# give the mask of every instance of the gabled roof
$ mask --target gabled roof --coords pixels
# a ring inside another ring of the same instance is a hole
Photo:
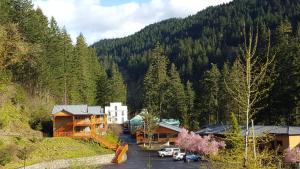
[[[161,122],[157,124],[162,127],[164,127],[170,129],[174,131],[181,132],[182,128],[172,125],[164,123],[165,122]]]
[[[259,125],[255,125],[254,128],[255,135],[260,136],[262,136],[266,134],[277,134],[296,135],[300,135],[300,126],[269,126]],[[213,134],[224,135],[229,133],[230,131],[231,126],[229,125],[223,125],[220,124],[216,125],[210,125],[203,128],[196,132],[196,134]],[[246,131],[246,127],[244,126],[240,126],[242,135],[245,135]],[[249,127],[249,131],[251,134],[252,130],[252,128],[250,125]]]
[[[62,111],[65,111],[71,114],[76,115],[98,115],[103,114],[103,111],[101,111],[101,107],[100,106],[96,106],[78,105],[55,105],[52,110],[52,114],[55,114]]]

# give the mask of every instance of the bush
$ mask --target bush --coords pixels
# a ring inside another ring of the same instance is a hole
[[[8,146],[7,146],[3,148],[0,149],[0,164],[1,166],[5,166],[7,163],[11,162],[15,154],[16,150],[16,146],[14,145],[10,145]]]
[[[112,124],[109,126],[109,130],[115,135],[118,136],[122,133],[123,129],[122,129],[121,125],[117,124]]]

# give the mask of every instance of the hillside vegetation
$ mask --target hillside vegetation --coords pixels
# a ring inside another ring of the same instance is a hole
[[[104,64],[112,62],[117,62],[128,86],[128,104],[133,110],[145,107],[147,101],[145,97],[146,90],[144,84],[144,78],[155,53],[155,45],[159,43],[168,62],[166,69],[170,69],[173,63],[180,75],[183,86],[189,81],[196,94],[194,100],[194,108],[190,113],[193,118],[202,125],[222,122],[227,123],[230,111],[237,114],[239,122],[243,123],[242,119],[244,114],[232,97],[225,93],[224,74],[229,73],[234,74],[233,65],[237,57],[242,55],[241,51],[245,39],[243,34],[244,24],[246,28],[246,40],[249,40],[248,33],[252,31],[258,34],[258,43],[256,54],[263,60],[267,49],[270,42],[270,55],[275,55],[273,75],[271,78],[268,96],[255,105],[260,108],[254,117],[255,123],[268,124],[282,124],[299,125],[300,120],[297,114],[299,108],[300,78],[299,74],[300,62],[299,48],[300,24],[300,1],[296,0],[235,0],[230,3],[208,8],[186,18],[174,18],[150,25],[133,35],[122,38],[101,40],[93,45],[96,49],[98,55]],[[175,113],[166,116],[183,120],[177,108]],[[269,29],[271,33],[270,41],[268,39]],[[166,98],[166,104],[171,101]]]
[[[31,0],[0,0],[0,47],[0,165],[4,168],[16,168],[16,166],[22,166],[23,162],[33,163],[52,158],[64,158],[86,156],[107,153],[107,151],[96,145],[88,144],[72,139],[58,139],[44,138],[52,135],[52,131],[51,110],[55,104],[80,104],[99,105],[103,106],[112,101],[125,101],[125,86],[117,67],[112,64],[105,67],[99,63],[95,51],[86,44],[85,39],[83,35],[79,35],[74,46],[68,33],[65,29],[58,26],[54,18],[47,18],[39,8],[34,9]],[[109,83],[112,81],[116,83]]]

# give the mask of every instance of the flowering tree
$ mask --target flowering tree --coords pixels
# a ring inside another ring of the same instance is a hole
[[[285,159],[285,162],[292,163],[300,162],[300,148],[298,147],[297,147],[293,149],[288,149],[286,152],[284,161]]]
[[[179,134],[176,140],[176,145],[183,149],[185,149],[185,151],[190,151],[208,155],[209,154],[216,154],[220,148],[224,148],[225,147],[225,143],[222,141],[217,141],[211,136],[201,136],[192,132],[189,133],[188,130],[184,129],[182,129],[182,130]]]

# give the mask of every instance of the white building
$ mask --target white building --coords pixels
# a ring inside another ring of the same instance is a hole
[[[120,102],[114,102],[109,104],[111,105],[109,106],[105,106],[105,114],[107,114],[108,122],[108,124],[122,124],[127,121],[128,121],[128,113],[127,106],[122,106],[122,103]]]

